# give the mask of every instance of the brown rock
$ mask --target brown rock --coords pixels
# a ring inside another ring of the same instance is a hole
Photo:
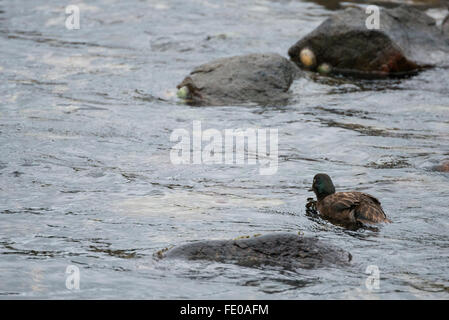
[[[380,8],[380,29],[367,29],[366,22],[369,15],[362,8],[350,8],[336,13],[323,22],[320,26],[298,42],[289,49],[289,56],[299,67],[305,67],[303,61],[307,62],[311,59],[301,60],[301,51],[310,49],[314,54],[316,63],[309,67],[313,70],[324,63],[330,64],[333,73],[337,73],[362,77],[377,77],[400,76],[414,73],[424,68],[449,63],[449,43],[437,27],[435,21],[424,13],[412,7],[401,6],[393,9]]]

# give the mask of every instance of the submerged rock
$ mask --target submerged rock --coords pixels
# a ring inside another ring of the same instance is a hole
[[[208,105],[215,106],[245,103],[271,104],[286,103],[289,97],[288,90],[298,71],[296,66],[289,60],[277,54],[250,54],[246,55],[219,59],[202,65],[194,69],[177,87],[179,89],[178,96],[183,99],[189,104],[196,105]]]
[[[174,258],[190,260],[207,260],[225,263],[234,263],[240,265],[252,267],[263,265],[272,265],[295,269],[298,268],[312,268],[333,265],[347,265],[353,257],[349,253],[336,247],[325,244],[315,238],[286,233],[280,233],[248,238],[242,238],[231,240],[215,240],[203,241],[182,245],[172,249],[159,251],[156,255],[160,258]]]
[[[370,15],[363,9],[355,7],[338,12],[324,21],[321,25],[290,48],[288,54],[298,66],[316,71],[316,66],[329,65],[333,73],[337,73],[362,77],[379,77],[398,76],[415,73],[423,68],[449,63],[449,44],[446,38],[437,27],[435,20],[424,13],[412,7],[401,6],[393,9],[380,8],[380,29],[368,29],[366,25],[367,19]],[[314,55],[314,64],[308,65],[311,59],[304,59],[304,51]]]
[[[449,172],[449,161],[445,161],[441,163],[442,164],[437,165],[432,168],[434,171],[445,172]]]

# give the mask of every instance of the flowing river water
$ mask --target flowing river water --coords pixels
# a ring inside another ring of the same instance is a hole
[[[283,107],[249,105],[217,107],[190,107],[176,99],[176,85],[196,66],[217,58],[249,53],[275,52],[287,57],[287,49],[319,24],[339,6],[336,0],[325,6],[319,1],[236,1],[195,0],[137,1],[100,0],[77,2],[80,10],[80,30],[68,30],[65,25],[67,4],[56,0],[24,1],[0,1],[0,298],[63,299],[67,298],[222,299],[382,299],[449,298],[449,174],[432,171],[431,167],[449,158],[449,79],[447,66],[431,69],[406,79],[362,81],[329,78],[306,74],[291,85],[295,99]],[[288,232],[314,236],[352,253],[351,266],[288,271],[273,267],[248,268],[224,263],[154,260],[153,253],[163,248],[203,239],[229,239],[244,235],[265,234],[275,232]],[[257,165],[201,164],[173,165],[169,156],[174,144],[169,137],[176,128],[192,131],[193,121],[200,121],[204,129],[272,128],[278,130],[278,169],[274,175],[261,175]],[[359,190],[378,197],[392,223],[375,230],[348,230],[307,214],[305,208],[314,173],[328,172],[339,190]],[[66,287],[68,265],[79,268],[80,290]],[[366,286],[368,265],[379,269],[379,287],[373,289]],[[447,10],[438,7],[427,11],[439,20]]]

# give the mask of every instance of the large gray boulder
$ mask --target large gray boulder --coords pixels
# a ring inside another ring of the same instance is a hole
[[[380,29],[368,29],[365,22],[369,16],[364,9],[356,7],[340,11],[325,20],[321,25],[290,48],[288,53],[292,60],[300,67],[306,67],[315,70],[365,77],[378,77],[399,76],[414,73],[423,68],[439,65],[448,64],[449,58],[449,42],[436,25],[435,20],[424,13],[412,7],[401,6],[393,9],[380,8]]]
[[[293,269],[300,268],[313,268],[334,265],[348,265],[352,258],[350,253],[336,247],[325,244],[316,238],[286,233],[277,233],[256,237],[232,240],[217,240],[203,241],[182,245],[166,251],[162,250],[156,254],[160,258],[194,260],[207,260],[225,263],[232,263],[245,266],[254,267],[262,265],[271,265],[280,266]]]
[[[189,104],[196,105],[205,105],[218,106],[251,103],[264,104],[284,104],[290,96],[288,91],[293,80],[298,70],[296,66],[289,60],[277,54],[251,54],[247,55],[219,59],[202,65],[194,69],[177,87],[179,89],[178,96],[183,99]]]
[[[411,0],[413,1],[405,0],[301,0],[303,1],[316,3],[324,7],[329,10],[333,10],[340,9],[347,6],[351,3],[367,5],[375,5],[387,7],[396,7],[400,5],[405,2],[409,5],[418,8],[423,9],[434,8],[438,8],[444,5],[449,5],[449,0]]]

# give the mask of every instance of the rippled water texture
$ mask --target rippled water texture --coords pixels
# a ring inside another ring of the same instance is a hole
[[[449,298],[449,250],[448,173],[433,172],[430,168],[449,156],[449,80],[447,67],[436,68],[404,80],[359,82],[308,75],[293,83],[294,102],[284,107],[239,106],[194,108],[179,103],[174,87],[196,66],[216,58],[248,53],[275,52],[285,56],[289,47],[321,23],[338,5],[338,1],[322,7],[323,1],[113,1],[99,0],[80,3],[81,30],[65,29],[65,2],[42,1],[0,1],[0,294],[2,298],[239,298],[290,299],[357,298],[368,299]],[[300,231],[349,251],[353,257],[352,266],[292,271],[271,268],[248,268],[219,263],[154,261],[152,253],[163,248],[200,239],[226,239],[259,233]],[[173,165],[170,161],[170,133],[179,127],[191,131],[193,120],[200,120],[204,129],[271,128],[279,129],[279,166],[276,175],[260,175],[258,165]],[[305,214],[305,206],[313,176],[318,172],[330,173],[338,190],[361,190],[379,198],[392,223],[379,229],[350,231]],[[371,291],[365,286],[367,265],[377,265],[380,271],[380,288]],[[66,268],[72,264],[80,269],[80,290],[66,289]],[[442,18],[446,9],[432,9],[431,14]]]

